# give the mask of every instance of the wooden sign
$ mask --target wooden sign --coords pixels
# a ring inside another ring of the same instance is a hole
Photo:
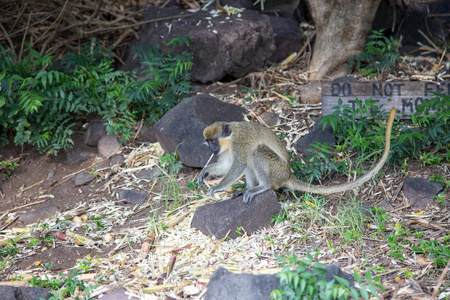
[[[340,99],[346,104],[356,109],[356,98],[364,103],[367,100],[371,98],[377,106],[383,105],[382,109],[388,111],[394,106],[401,114],[410,115],[417,111],[417,107],[424,102],[436,97],[434,93],[440,93],[443,95],[450,95],[450,81],[438,83],[430,82],[324,82],[322,85],[322,115],[328,115],[334,113],[332,107],[337,106]]]

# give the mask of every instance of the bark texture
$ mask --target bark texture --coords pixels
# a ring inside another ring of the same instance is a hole
[[[309,70],[311,80],[328,80],[347,75],[348,74],[346,61],[363,50],[366,42],[366,37],[370,30],[379,4],[381,0],[308,0],[307,3],[316,27],[316,39],[312,58]]]

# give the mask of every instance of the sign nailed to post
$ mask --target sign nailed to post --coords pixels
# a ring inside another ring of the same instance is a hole
[[[377,106],[383,105],[383,110],[388,111],[394,106],[401,114],[410,115],[417,111],[417,107],[424,102],[436,97],[435,94],[438,93],[442,95],[450,95],[450,81],[438,83],[430,82],[324,82],[322,85],[322,114],[327,115],[332,114],[334,110],[332,108],[338,105],[339,98],[345,104],[356,109],[356,98],[364,103],[367,100],[371,98]]]

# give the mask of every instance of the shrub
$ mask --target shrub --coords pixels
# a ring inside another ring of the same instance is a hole
[[[411,116],[411,120],[404,120],[402,123],[394,122],[392,133],[391,148],[391,162],[400,163],[406,158],[414,157],[419,158],[424,150],[428,147],[434,147],[434,152],[438,153],[438,151],[445,149],[450,142],[450,96],[443,95],[439,95],[420,105],[417,112]],[[341,146],[337,146],[338,151],[345,145],[351,150],[357,151],[358,155],[363,158],[363,161],[374,155],[381,155],[384,147],[385,124],[380,122],[381,119],[386,119],[387,113],[376,106],[370,99],[363,103],[356,98],[357,108],[355,110],[339,101],[334,113],[323,118],[320,123],[324,126],[328,124],[332,126],[337,141]],[[447,149],[447,153],[437,154],[447,158],[450,154]],[[357,114],[364,117],[357,118]]]
[[[114,70],[112,56],[109,52],[95,44],[93,48],[85,46],[80,55],[70,53],[58,61],[50,54],[41,55],[33,49],[29,49],[23,59],[19,60],[15,53],[0,46],[0,79],[2,94],[0,98],[0,124],[2,128],[0,135],[0,145],[7,143],[10,134],[14,135],[14,143],[19,146],[28,143],[35,147],[37,151],[56,154],[61,149],[66,150],[73,145],[72,137],[75,124],[90,114],[94,114],[107,121],[109,133],[120,135],[125,140],[130,138],[135,120],[143,118],[150,122],[154,122],[188,93],[190,86],[191,55],[186,51],[176,56],[172,54],[175,47],[181,44],[188,44],[187,38],[178,38],[166,44],[167,51],[163,53],[160,49],[147,48],[138,52],[137,56],[142,62],[145,81],[137,81],[138,74]]]
[[[355,55],[353,59],[348,60],[349,68],[353,68],[354,67],[365,75],[375,75],[380,74],[383,70],[391,68],[400,58],[398,51],[399,40],[394,39],[391,35],[390,39],[383,34],[384,29],[377,31],[373,30],[371,35],[368,36],[369,40],[363,52],[358,55]]]

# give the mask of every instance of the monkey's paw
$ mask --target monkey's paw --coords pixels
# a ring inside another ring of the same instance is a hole
[[[248,190],[244,192],[243,202],[246,203],[251,202],[253,198],[254,194],[255,193],[249,192]]]
[[[197,183],[200,184],[204,184],[204,180],[207,176],[208,178],[209,173],[207,172],[202,171],[199,175],[197,179]]]

